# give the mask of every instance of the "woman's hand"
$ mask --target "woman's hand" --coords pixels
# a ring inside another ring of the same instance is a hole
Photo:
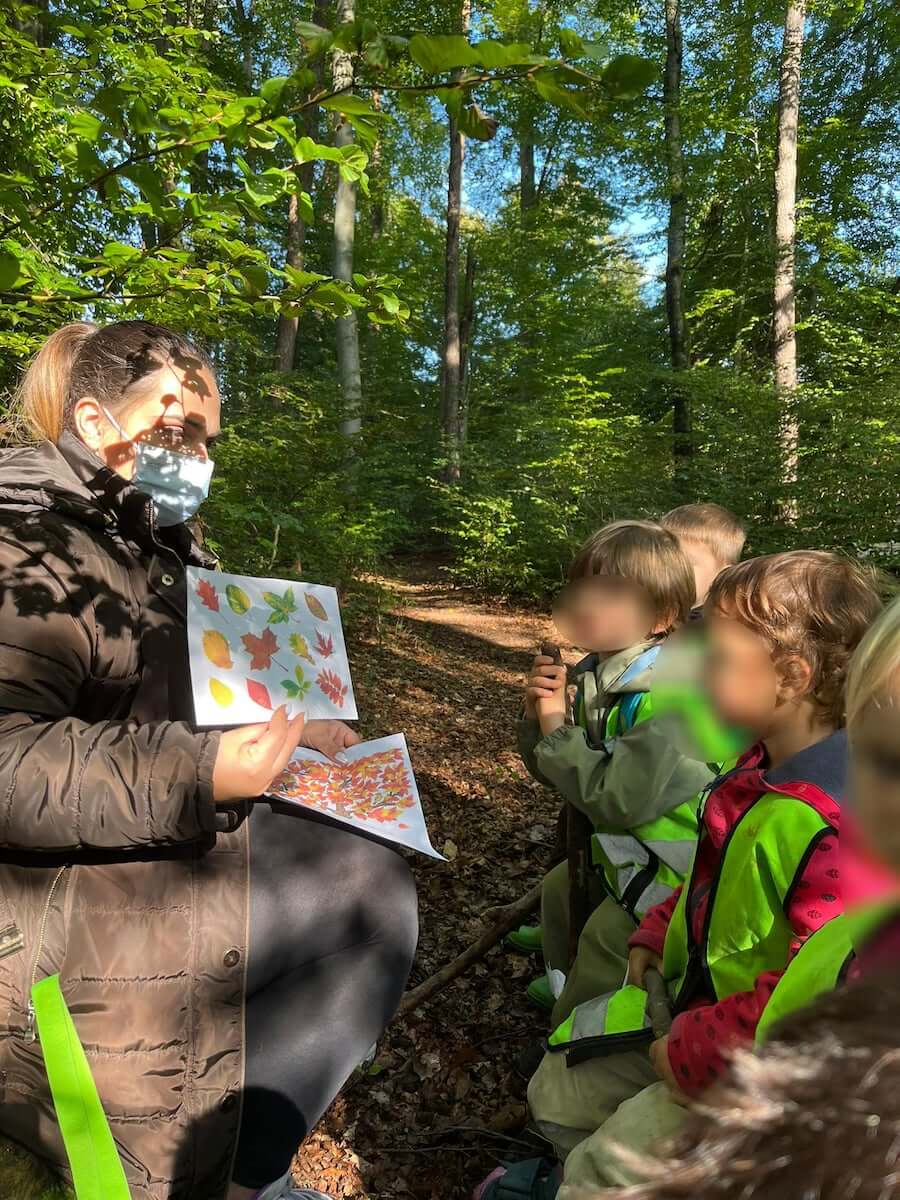
[[[337,720],[319,719],[309,721],[305,726],[301,740],[301,744],[309,748],[316,750],[332,759],[337,759],[341,752],[361,742],[359,735],[346,724]]]
[[[654,968],[662,972],[662,959],[660,955],[648,947],[639,945],[632,948],[629,953],[627,983],[646,990],[644,980],[644,976],[648,968]]]
[[[289,721],[284,705],[276,710],[268,724],[246,726],[224,732],[221,736],[213,773],[213,794],[215,802],[222,804],[258,796],[264,793],[281,773],[299,744],[305,726],[305,714],[301,713]]]

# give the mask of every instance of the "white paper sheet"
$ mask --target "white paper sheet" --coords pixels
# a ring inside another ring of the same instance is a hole
[[[239,725],[267,720],[278,706],[286,702],[289,713],[304,711],[308,719],[329,718],[353,720],[358,718],[336,592],[333,588],[301,582],[247,577],[191,567],[187,572],[188,602],[188,636],[196,722],[202,726]]]
[[[268,793],[275,798],[295,802],[350,826],[438,859],[445,860],[431,845],[404,734],[397,734],[357,745],[343,752],[344,763],[335,763],[316,751],[299,747],[287,769]]]

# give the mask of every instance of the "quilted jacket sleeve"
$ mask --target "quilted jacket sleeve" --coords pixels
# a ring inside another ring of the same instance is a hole
[[[218,745],[218,734],[197,734],[185,723],[164,720],[143,725],[129,720],[89,723],[77,717],[79,692],[89,676],[96,638],[114,634],[98,631],[95,605],[87,600],[83,572],[61,547],[51,546],[39,556],[5,528],[0,530],[0,847],[52,853],[90,849],[116,850],[197,840],[216,830],[211,778]],[[131,629],[118,631],[117,636],[132,636]]]

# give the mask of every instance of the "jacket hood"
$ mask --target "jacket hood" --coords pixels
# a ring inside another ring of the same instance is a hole
[[[45,511],[59,514],[91,528],[114,530],[151,554],[162,544],[175,551],[183,561],[211,565],[214,560],[200,549],[187,527],[180,525],[159,529],[156,525],[151,499],[106,465],[69,431],[62,434],[57,444],[45,441],[37,445],[11,448],[0,452],[0,508],[18,510],[23,514]]]

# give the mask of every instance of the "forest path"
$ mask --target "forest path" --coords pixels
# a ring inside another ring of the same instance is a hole
[[[525,670],[538,643],[551,632],[550,621],[522,608],[490,602],[441,580],[439,566],[418,562],[379,582],[391,590],[391,606],[357,621],[350,606],[345,617],[363,738],[403,731],[407,736],[433,844],[451,860],[443,864],[415,854],[408,857],[418,881],[421,933],[411,986],[422,981],[473,941],[482,928],[481,915],[488,908],[517,899],[542,877],[549,863],[558,804],[526,774],[515,747],[514,723],[519,709]],[[357,1073],[305,1144],[295,1166],[302,1184],[354,1200],[462,1200],[498,1160],[530,1153],[514,1137],[524,1112],[523,1087],[510,1072],[512,1060],[527,1041],[547,1034],[542,1017],[525,1000],[525,985],[541,964],[497,949],[421,1008],[390,1026],[370,1074]]]

